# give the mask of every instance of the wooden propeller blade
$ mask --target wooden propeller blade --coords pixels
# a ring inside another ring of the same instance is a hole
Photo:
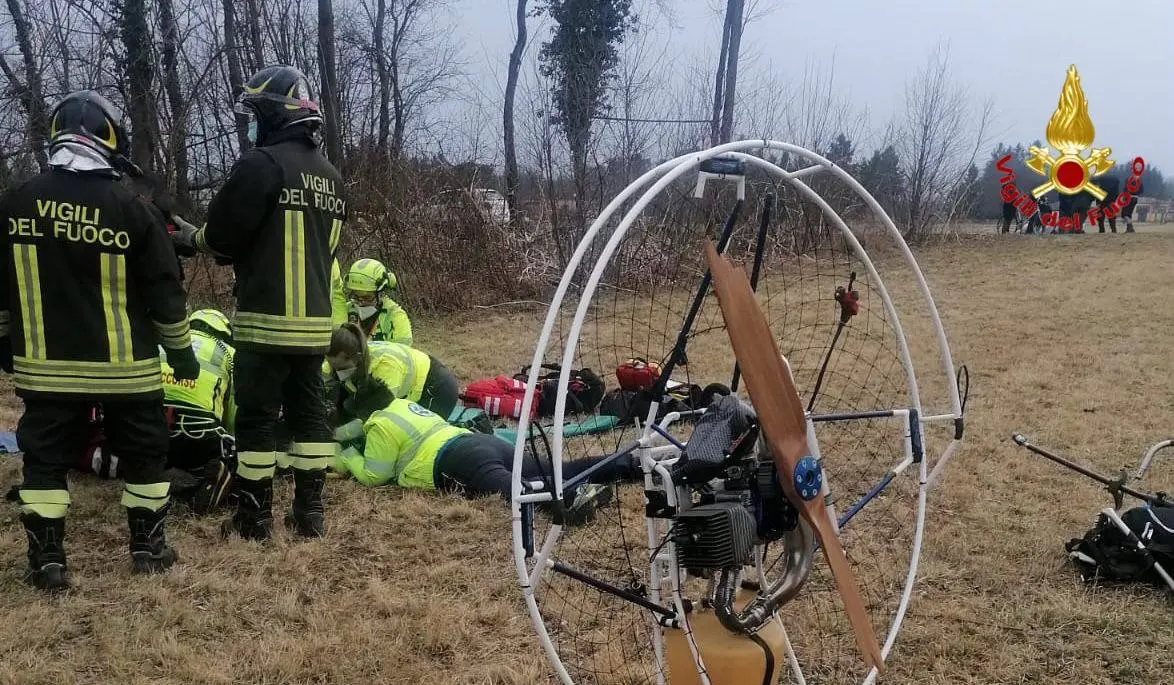
[[[706,241],[706,254],[713,284],[734,352],[764,436],[776,461],[784,491],[793,505],[812,526],[831,569],[865,664],[883,670],[881,652],[858,587],[821,494],[809,500],[801,498],[794,484],[794,473],[801,459],[810,455],[808,447],[806,418],[793,381],[743,269],[736,268],[728,258],[721,258],[711,242]]]

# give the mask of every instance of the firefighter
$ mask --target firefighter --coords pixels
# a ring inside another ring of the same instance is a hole
[[[393,483],[405,488],[439,491],[461,490],[470,497],[496,494],[507,500],[511,495],[511,477],[514,460],[514,445],[498,437],[451,425],[442,417],[409,400],[395,399],[389,406],[373,413],[362,425],[363,437],[346,445],[340,444],[332,464],[333,471],[353,477],[362,485],[377,486]],[[563,462],[562,474],[566,480],[595,467],[587,482],[564,493],[565,502],[574,519],[589,519],[595,508],[610,501],[615,492],[612,483],[642,479],[642,474],[637,460],[630,458],[610,459],[605,455]],[[551,476],[550,463],[543,464],[533,455],[527,453],[522,461],[525,478],[537,480]]]
[[[185,255],[199,249],[232,261],[235,270],[237,307],[233,321],[237,467],[233,488],[237,501],[236,513],[221,528],[225,536],[237,534],[247,539],[268,540],[272,532],[272,500],[277,448],[276,426],[281,415],[292,434],[287,456],[295,478],[293,506],[285,518],[286,525],[305,538],[324,535],[323,485],[333,448],[330,429],[326,423],[321,368],[333,329],[331,281],[332,263],[347,215],[341,176],[320,150],[320,128],[324,120],[304,75],[292,66],[280,65],[263,68],[250,78],[237,102],[236,111],[249,117],[249,139],[255,146],[243,153],[209,206],[206,226],[198,230],[184,221],[173,235]]]
[[[29,583],[50,591],[69,586],[64,540],[66,515],[71,502],[66,475],[86,440],[94,403],[103,405],[106,435],[120,458],[134,572],[159,573],[173,565],[178,556],[166,539],[164,522],[170,507],[169,485],[163,474],[167,437],[159,356],[160,342],[177,379],[196,379],[200,368],[192,350],[186,313],[186,300],[167,230],[120,180],[123,171],[138,169],[125,158],[130,145],[118,109],[95,91],[77,91],[60,100],[49,117],[49,169],[16,188],[0,205],[0,223],[9,229],[0,233],[0,366],[15,376],[15,392],[26,404],[16,432],[24,455],[23,481],[19,494],[28,542]]]
[[[413,344],[411,323],[404,309],[389,296],[397,288],[397,277],[378,260],[365,258],[357,261],[348,270],[345,286],[350,306],[350,320],[359,324],[369,340],[393,342],[409,346]]]
[[[214,309],[203,309],[192,313],[189,318],[193,350],[201,368],[195,381],[176,379],[170,365],[163,363],[164,401],[170,423],[170,436],[167,465],[177,499],[184,499],[195,513],[204,514],[216,508],[226,498],[234,460],[235,403],[232,376],[235,351],[231,344],[231,323],[224,314]]]
[[[1116,201],[1120,193],[1121,186],[1120,179],[1112,174],[1107,174],[1095,180],[1105,193],[1105,197],[1100,200],[1095,200],[1095,204],[1100,210],[1097,217],[1098,233],[1104,233],[1106,215],[1110,208]],[[1112,234],[1117,232],[1116,219],[1116,210],[1108,218]]]

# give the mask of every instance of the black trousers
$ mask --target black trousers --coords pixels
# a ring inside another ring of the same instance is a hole
[[[90,433],[90,420],[93,404],[89,402],[42,399],[25,399],[25,409],[16,431],[18,444],[24,456],[23,490],[67,490],[67,473],[76,463],[78,454],[85,448]],[[163,474],[168,448],[168,432],[162,399],[150,401],[103,402],[103,420],[107,447],[119,458],[118,475],[129,484],[140,485],[155,484],[165,481]]]
[[[496,493],[507,499],[511,496],[512,471],[514,455],[514,445],[492,435],[472,434],[459,437],[450,442],[438,457],[435,467],[434,480],[438,490],[464,489],[466,495],[472,497]],[[631,457],[625,456],[617,459],[590,475],[587,482],[603,484],[632,480],[642,475],[632,465]],[[523,478],[550,482],[552,472],[549,462],[541,463],[537,458],[527,454],[523,460]],[[603,461],[607,457],[591,457],[562,463],[563,480],[572,478]]]
[[[450,369],[430,355],[430,367],[425,379],[423,390],[419,404],[447,420],[458,402],[460,389],[459,382]]]
[[[263,353],[247,349],[238,349],[234,361],[233,382],[237,407],[236,420],[236,448],[238,456],[238,473],[251,481],[266,477],[261,471],[267,471],[272,476],[272,460],[261,464],[256,458],[261,454],[274,455],[278,449],[278,418],[280,414],[289,432],[291,458],[299,449],[299,445],[331,445],[332,433],[326,422],[323,383],[321,369],[324,357],[320,355],[288,355]],[[297,469],[299,462],[295,459],[292,463]],[[312,449],[316,461],[320,456]]]

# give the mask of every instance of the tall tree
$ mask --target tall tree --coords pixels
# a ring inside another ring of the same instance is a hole
[[[324,118],[327,153],[330,160],[337,165],[342,165],[342,146],[339,128],[340,100],[338,91],[335,40],[334,13],[332,0],[318,0],[318,48],[321,88],[321,100],[325,109]]]
[[[726,143],[732,141],[734,120],[734,111],[736,104],[737,80],[741,41],[744,25],[744,12],[745,0],[728,0],[726,25],[729,31],[728,50],[726,55],[725,82],[723,97],[723,108],[719,143]]]
[[[47,168],[47,158],[44,148],[48,135],[49,128],[40,70],[33,45],[30,27],[19,0],[6,0],[8,9],[12,17],[17,40],[23,61],[25,74],[23,84],[4,58],[0,56],[0,63],[13,89],[17,94],[27,115],[28,144],[33,151],[41,171]]]
[[[222,0],[224,43],[224,50],[228,68],[230,95],[234,100],[240,94],[244,81],[241,50],[242,42],[239,37],[233,0]],[[243,150],[248,146],[247,133],[247,118],[243,115],[235,114],[234,118],[236,122],[236,133],[239,149]]]
[[[727,8],[723,22],[722,38],[720,47],[713,95],[712,116],[710,135],[710,145],[715,146],[719,144],[721,127],[721,120],[724,100],[723,91],[725,80],[725,74],[729,51],[731,12],[729,8],[735,0],[727,0]]]
[[[518,208],[517,197],[519,178],[515,136],[514,117],[515,102],[520,70],[527,37],[526,17],[527,13],[527,0],[516,0],[516,35],[514,45],[510,55],[508,68],[503,111],[503,132],[506,196],[510,209],[511,216],[516,215]]]
[[[164,85],[171,116],[168,144],[168,159],[172,160],[172,172],[175,197],[181,208],[185,210],[190,206],[189,187],[189,168],[187,142],[187,106],[181,90],[178,63],[178,52],[179,36],[172,0],[157,0],[159,12],[160,32],[162,39],[162,60],[164,71]]]
[[[570,149],[573,175],[576,191],[576,226],[571,235],[565,236],[570,246],[576,242],[583,229],[585,215],[587,162],[592,120],[607,110],[608,85],[619,62],[618,48],[628,32],[635,29],[636,16],[631,12],[631,0],[545,0],[538,10],[549,15],[555,23],[551,38],[543,44],[540,54],[542,74],[551,79],[555,122],[563,131]]]
[[[132,136],[131,159],[145,171],[154,171],[154,131],[157,124],[153,88],[154,70],[151,51],[153,37],[147,18],[147,0],[125,0],[120,18],[120,34],[125,49],[123,69],[125,80],[128,114],[131,122]]]

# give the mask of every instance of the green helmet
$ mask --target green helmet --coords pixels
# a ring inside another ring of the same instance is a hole
[[[228,342],[232,336],[232,329],[230,320],[220,311],[213,309],[201,309],[192,313],[189,318],[189,325],[191,329],[205,333],[221,341]]]
[[[345,281],[345,287],[348,292],[363,293],[378,293],[386,289],[390,290],[396,288],[396,278],[379,260],[364,258],[355,262],[348,271]]]

